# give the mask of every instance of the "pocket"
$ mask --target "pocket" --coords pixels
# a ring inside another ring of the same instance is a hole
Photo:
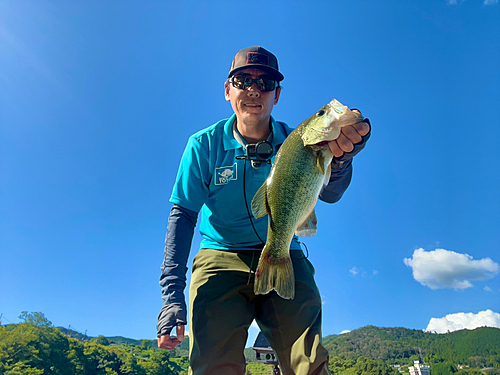
[[[194,273],[195,272],[197,268],[203,267],[206,263],[207,262],[206,251],[210,251],[208,250],[201,249],[195,256],[193,260],[192,269],[192,273]]]

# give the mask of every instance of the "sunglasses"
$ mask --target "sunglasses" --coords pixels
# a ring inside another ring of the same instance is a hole
[[[273,91],[277,86],[277,81],[273,79],[267,78],[261,78],[253,79],[249,76],[243,75],[237,75],[232,77],[231,77],[230,81],[233,85],[235,87],[242,90],[246,89],[250,87],[255,83],[260,91]]]

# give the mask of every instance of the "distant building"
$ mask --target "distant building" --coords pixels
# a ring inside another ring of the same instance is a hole
[[[273,371],[273,375],[279,375],[281,374],[278,363],[276,354],[262,333],[263,332],[259,332],[253,347],[256,353],[257,362],[268,364],[273,364],[274,366]]]
[[[414,361],[414,365],[409,367],[408,368],[410,375],[430,375],[430,370],[429,366],[420,364],[419,361]]]
[[[263,332],[259,332],[255,342],[253,348],[256,353],[256,358],[258,362],[262,362],[268,364],[276,364],[278,363],[276,355],[274,351],[262,333]]]

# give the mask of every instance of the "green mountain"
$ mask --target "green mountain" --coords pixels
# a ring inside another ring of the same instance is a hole
[[[381,328],[373,326],[368,326],[340,335],[332,335],[324,338],[324,345],[329,351],[331,357],[338,357],[344,360],[356,360],[360,356],[392,364],[409,365],[414,360],[424,361],[429,364],[446,362],[474,367],[493,367],[500,368],[500,328],[483,327],[472,330],[464,330],[443,334],[439,334],[403,328]]]
[[[447,362],[459,365],[474,367],[500,367],[500,328],[483,327],[472,330],[462,330],[444,334],[438,334],[399,327],[388,328],[384,327],[366,326],[345,334],[326,336],[323,340],[324,346],[328,349],[331,358],[337,357],[345,361],[352,360],[356,361],[359,357],[363,357],[393,365],[409,366],[415,360],[423,361],[429,364]],[[108,345],[126,345],[142,347],[144,349],[151,349],[156,347],[156,340],[138,340],[117,336],[105,337]],[[91,337],[63,327],[56,327],[67,336],[82,341],[97,341],[103,343],[99,339],[105,336]],[[180,346],[170,353],[171,358],[188,357],[189,340],[187,336]],[[249,362],[255,362],[255,351],[251,348],[245,348],[245,356]]]
[[[157,347],[157,340],[139,340],[128,338],[121,336],[102,336],[94,337],[63,327],[54,327],[69,338],[72,338],[82,342],[89,341],[96,341],[100,344],[122,346],[134,346],[141,347],[144,349],[153,349]],[[182,343],[170,353],[170,358],[187,357],[189,348],[189,338],[187,335]]]
[[[185,375],[188,365],[188,337],[184,340],[181,346],[170,352],[159,350],[156,345],[156,340],[134,340],[119,336],[111,337],[100,336],[94,337],[61,327],[56,329],[41,313],[22,312],[21,317],[24,323],[0,326],[0,374],[10,374],[37,375],[41,374],[80,375],[159,375]],[[480,375],[486,373],[500,375],[500,329],[484,327],[471,330],[464,330],[443,334],[438,334],[396,327],[391,328],[367,326],[342,335],[331,335],[324,338],[324,344],[330,353],[329,369],[334,375],[398,375],[398,371],[392,366],[399,365],[398,369],[405,371],[416,359],[430,366],[432,375]],[[273,366],[255,362],[255,351],[247,347],[245,354],[248,364],[247,373],[254,375],[271,372]]]

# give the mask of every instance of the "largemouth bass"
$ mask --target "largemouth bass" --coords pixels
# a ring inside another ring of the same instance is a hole
[[[269,176],[252,200],[252,213],[257,218],[269,215],[267,240],[261,254],[257,268],[254,289],[255,294],[266,294],[273,290],[286,299],[293,299],[295,292],[294,272],[289,253],[289,249],[294,233],[300,236],[312,236],[316,234],[316,219],[314,207],[322,187],[329,182],[333,155],[327,143],[336,139],[340,134],[341,128],[363,120],[361,114],[354,112],[334,99],[297,127],[286,139],[278,151]]]

